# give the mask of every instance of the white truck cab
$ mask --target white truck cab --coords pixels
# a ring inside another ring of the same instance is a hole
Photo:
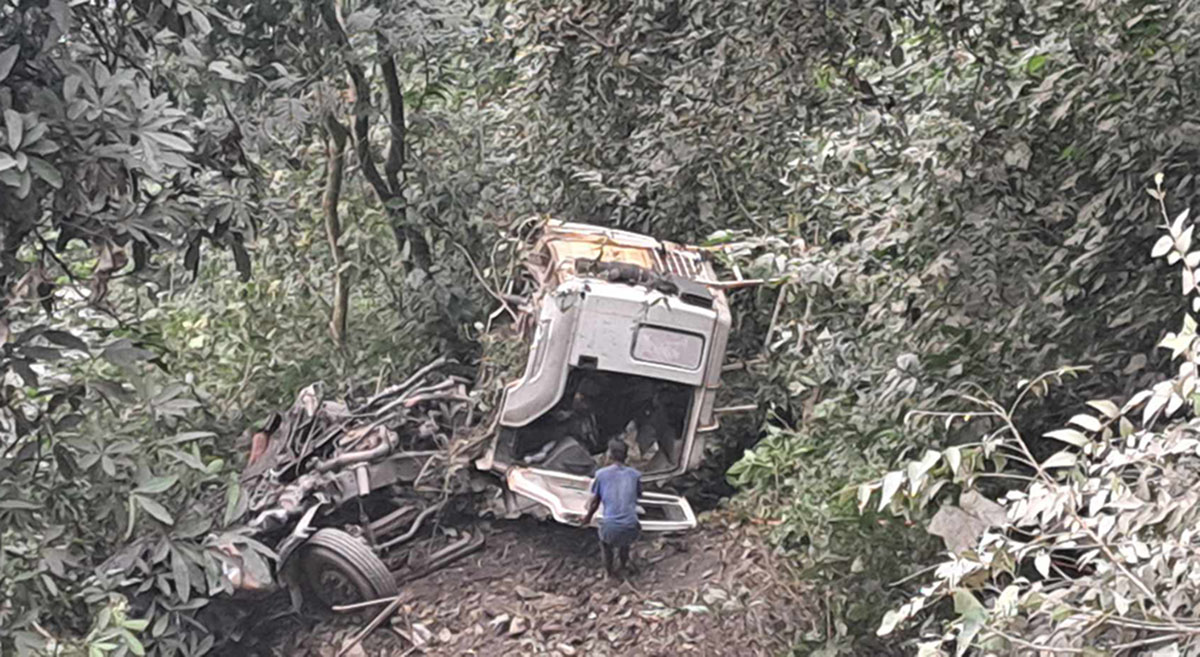
[[[630,448],[629,464],[641,470],[646,484],[668,480],[700,465],[704,451],[704,434],[718,428],[714,408],[730,326],[728,301],[703,250],[633,233],[583,224],[549,221],[527,248],[523,264],[534,291],[521,302],[518,322],[530,346],[524,373],[506,386],[494,440],[477,467],[503,475],[509,490],[522,498],[524,504],[544,507],[555,519],[564,522],[584,514],[592,476],[602,464],[608,441],[620,437]],[[640,501],[644,531],[685,529],[695,525],[695,518],[685,498],[648,491]]]

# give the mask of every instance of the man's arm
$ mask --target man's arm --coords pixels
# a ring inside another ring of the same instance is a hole
[[[582,522],[583,525],[589,525],[598,509],[600,504],[600,497],[596,494],[592,494],[587,505],[587,511]]]

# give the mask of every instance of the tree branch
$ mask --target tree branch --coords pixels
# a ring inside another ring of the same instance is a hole
[[[331,336],[339,346],[345,345],[349,292],[349,273],[343,269],[344,249],[340,242],[342,232],[338,209],[343,180],[347,134],[347,130],[330,112],[325,118],[328,158],[326,184],[322,203],[327,240],[330,246],[334,267],[334,288],[329,327]]]
[[[338,18],[332,0],[328,0],[320,4],[320,10],[324,21],[338,43],[346,52],[346,67],[352,82],[355,98],[353,127],[355,142],[355,151],[364,174],[382,202],[386,205],[393,195],[378,172],[370,146],[369,139],[370,90],[363,69],[355,60],[348,37]]]
[[[384,167],[385,180],[378,169],[369,143],[370,88],[362,68],[356,61],[347,35],[339,19],[331,0],[319,4],[322,17],[336,40],[346,51],[346,66],[354,88],[355,96],[353,130],[356,154],[364,175],[383,204],[391,226],[398,250],[403,250],[406,241],[409,245],[412,261],[418,268],[427,271],[433,267],[430,246],[422,234],[408,225],[401,175],[405,158],[405,130],[403,96],[393,56],[384,43],[380,43],[382,68],[389,105],[389,123],[390,143]]]
[[[381,55],[382,69],[389,106],[389,127],[391,139],[385,166],[385,173],[389,185],[393,194],[403,194],[403,187],[399,177],[405,164],[406,132],[403,95],[400,85],[393,55],[389,52]]]

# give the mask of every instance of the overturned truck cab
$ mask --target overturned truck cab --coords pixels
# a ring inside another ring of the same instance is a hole
[[[510,492],[507,502],[512,515],[539,510],[564,523],[582,516],[589,497],[591,477],[601,464],[608,441],[617,437],[629,444],[630,464],[642,471],[646,484],[661,483],[697,467],[703,458],[705,434],[718,428],[714,408],[730,326],[728,301],[703,250],[629,232],[550,220],[526,250],[522,277],[528,292],[512,300],[518,305],[518,327],[530,345],[524,373],[506,386],[493,443],[476,466],[502,475]],[[648,491],[639,502],[642,527],[648,532],[693,528],[696,520],[685,498]]]

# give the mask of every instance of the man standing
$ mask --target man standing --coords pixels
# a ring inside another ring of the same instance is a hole
[[[626,465],[627,445],[619,439],[613,439],[608,444],[608,455],[612,464],[597,471],[591,487],[592,496],[589,502],[583,524],[588,526],[602,503],[605,512],[599,523],[599,535],[603,564],[609,577],[616,577],[614,552],[618,552],[621,568],[628,568],[630,547],[640,534],[640,527],[637,516],[637,500],[642,491],[641,476],[638,470]]]

